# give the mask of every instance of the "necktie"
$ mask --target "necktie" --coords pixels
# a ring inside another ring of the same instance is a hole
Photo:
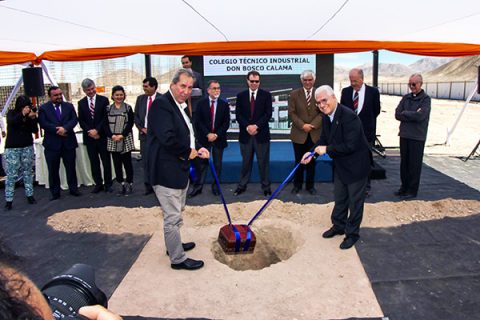
[[[215,101],[213,100],[211,100],[211,103],[210,110],[212,122],[211,129],[212,134],[214,131],[215,133],[214,129],[215,113]]]
[[[147,112],[149,110],[152,104],[152,98],[150,95],[149,98],[147,108]]]
[[[355,91],[353,101],[353,108],[355,112],[357,111],[358,107],[358,102],[359,98],[358,91]]]
[[[311,94],[310,90],[307,90],[306,100],[307,102],[307,106],[309,106],[311,99]]]
[[[61,120],[61,116],[60,105],[55,105],[55,109],[56,115],[58,120]]]
[[[89,108],[92,119],[94,118],[94,103],[93,98],[90,98],[90,103]]]
[[[255,106],[255,97],[253,91],[252,93],[250,103],[251,118],[253,118]]]

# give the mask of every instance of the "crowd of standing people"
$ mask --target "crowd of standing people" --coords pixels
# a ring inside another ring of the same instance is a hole
[[[92,193],[114,192],[113,181],[119,184],[118,195],[127,195],[133,193],[133,177],[132,152],[134,148],[133,125],[139,130],[140,150],[143,169],[144,195],[154,193],[163,210],[165,243],[173,269],[193,270],[203,267],[203,261],[187,258],[185,252],[196,247],[194,242],[182,242],[180,228],[183,223],[182,213],[186,200],[202,193],[210,157],[217,177],[221,178],[223,154],[228,145],[227,134],[230,124],[230,106],[221,96],[221,83],[216,80],[209,81],[205,89],[201,75],[193,71],[191,58],[185,55],[181,60],[183,68],[178,70],[173,77],[167,92],[159,94],[157,80],[151,76],[143,80],[144,94],[138,97],[134,107],[125,102],[126,90],[118,84],[112,88],[110,99],[97,94],[94,80],[86,79],[80,84],[86,96],[78,102],[78,117],[73,105],[63,100],[62,90],[55,85],[48,89],[49,101],[36,109],[26,95],[18,97],[13,108],[7,112],[5,209],[12,210],[16,182],[21,168],[27,201],[35,205],[32,170],[34,154],[32,134],[38,133],[38,124],[43,131],[43,146],[48,169],[51,201],[61,198],[59,169],[61,159],[65,167],[70,196],[80,197],[75,167],[77,140],[74,130],[78,123],[82,130],[94,184]],[[296,164],[302,162],[294,177],[292,193],[299,194],[304,186],[308,194],[315,195],[315,158],[328,153],[333,162],[334,206],[331,217],[332,227],[323,233],[324,238],[345,235],[340,249],[348,249],[358,241],[365,199],[373,193],[369,176],[373,165],[372,149],[376,138],[376,120],[380,112],[380,95],[378,90],[364,83],[363,70],[355,68],[349,72],[350,85],[342,90],[340,100],[328,84],[315,88],[316,74],[310,70],[303,71],[300,76],[301,87],[289,93],[288,112],[291,123],[290,136]],[[259,169],[262,194],[267,197],[272,194],[269,175],[270,155],[270,137],[269,122],[272,116],[272,93],[261,88],[261,74],[251,70],[246,76],[246,89],[238,93],[235,101],[235,113],[239,128],[239,141],[242,164],[238,184],[232,195],[237,196],[246,191],[252,171],[254,155]],[[430,98],[422,89],[422,76],[414,73],[409,80],[410,93],[404,96],[396,109],[395,116],[400,122],[401,188],[394,193],[403,199],[416,198],[418,191],[431,102]],[[214,181],[210,190],[215,196],[220,193]],[[191,167],[196,171],[196,178],[191,178]]]

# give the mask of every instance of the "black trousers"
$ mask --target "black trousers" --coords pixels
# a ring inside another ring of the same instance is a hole
[[[141,135],[139,136],[140,146],[140,152],[142,160],[142,164],[144,180],[144,184],[147,189],[151,189],[152,187],[148,181],[149,180],[146,168],[146,158],[147,158],[145,145],[146,143],[146,135]]]
[[[365,195],[365,190],[367,182],[367,177],[353,183],[346,184],[341,181],[335,170],[334,171],[334,198],[335,202],[331,217],[332,223],[337,230],[344,230],[347,237],[351,237],[355,239],[359,239],[359,231],[361,222],[363,218]]]
[[[197,176],[193,186],[194,190],[201,190],[205,181],[209,166],[209,159],[204,159],[196,157],[193,162]],[[222,169],[222,165],[224,149],[222,148],[217,148],[212,146],[208,148],[211,154],[212,159],[214,166],[216,174],[220,182],[220,178]],[[212,190],[217,188],[215,180],[212,180]]]
[[[252,168],[254,155],[256,155],[259,171],[262,189],[263,190],[270,190],[269,170],[270,150],[270,141],[263,143],[258,143],[255,137],[251,137],[247,143],[240,143],[240,149],[242,157],[242,165],[240,181],[237,188],[245,189],[250,179]]]
[[[300,165],[295,172],[294,179],[293,183],[295,187],[301,189],[303,184],[304,178],[304,174],[306,171],[306,190],[310,189],[314,187],[315,171],[316,161],[311,161],[306,165]],[[310,134],[308,134],[307,139],[304,144],[293,143],[294,152],[295,158],[295,164],[299,163],[302,159],[304,154],[310,151],[314,144],[311,138]]]
[[[124,183],[123,172],[123,167],[126,173],[126,177],[125,181],[128,183],[133,183],[133,168],[131,156],[131,152],[122,153],[118,152],[113,152],[111,153],[113,161],[116,177],[116,181],[120,183]]]
[[[416,196],[418,192],[423,161],[423,157],[424,151],[425,141],[422,141],[404,138],[400,138],[400,153],[401,159],[400,166],[401,186],[400,190],[406,193],[411,194]]]
[[[53,196],[60,196],[61,186],[59,171],[60,167],[60,160],[62,160],[66,171],[67,182],[69,187],[69,192],[76,192],[78,189],[78,185],[76,173],[76,149],[66,149],[62,147],[60,151],[56,151],[45,149],[44,151],[45,159],[47,163],[49,178],[50,191]]]
[[[107,140],[103,138],[99,139],[86,138],[89,140],[84,142],[85,143],[91,167],[91,171],[93,179],[94,179],[95,185],[100,186],[104,183],[106,187],[112,186],[112,180],[111,159],[110,154],[107,150]],[[100,160],[103,168],[103,180],[102,177],[102,172],[100,164]]]

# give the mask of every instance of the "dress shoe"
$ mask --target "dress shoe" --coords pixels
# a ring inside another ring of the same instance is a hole
[[[122,196],[120,195],[125,195],[127,191],[127,188],[125,183],[122,183],[122,184],[117,194],[117,195]]]
[[[81,193],[77,190],[73,191],[70,191],[70,195],[77,197],[81,196]]]
[[[245,189],[240,188],[236,187],[238,188],[234,191],[233,195],[236,196],[237,196],[245,192],[247,190]]]
[[[181,263],[175,264],[171,264],[171,268],[174,269],[178,270],[182,269],[189,270],[194,270],[202,268],[204,266],[204,262],[200,260],[196,260],[188,258],[186,260]]]
[[[414,194],[406,193],[401,196],[400,197],[401,200],[408,200],[416,198],[416,195]]]
[[[291,192],[293,194],[298,194],[300,192],[301,188],[294,186]]]
[[[331,228],[324,232],[322,235],[323,238],[331,238],[337,235],[343,235],[344,233],[344,231],[342,230],[338,230],[334,228],[336,227],[331,227]]]
[[[154,192],[153,188],[149,187],[151,188],[146,188],[145,193],[144,191],[144,195],[148,195],[154,193]]]
[[[341,248],[339,249],[348,249],[352,247],[357,241],[359,239],[355,239],[351,237],[346,237],[342,242],[339,247]]]
[[[400,189],[394,192],[395,197],[396,196],[403,196],[407,193],[402,189]]]
[[[60,198],[60,197],[59,193],[58,195],[51,195],[49,199],[51,200],[49,201],[53,201],[56,200]]]
[[[128,195],[133,193],[133,183],[127,183],[126,186],[126,194]]]
[[[94,189],[90,192],[95,194],[98,193],[104,189],[103,186],[104,185],[95,185]]]
[[[108,185],[105,185],[104,189],[106,193],[112,193],[113,191],[113,187],[110,185],[106,186]]]
[[[28,196],[27,199],[27,200],[29,204],[33,204],[37,203],[36,199],[32,196]]]
[[[185,243],[182,243],[183,250],[185,251],[189,251],[193,249],[194,247],[195,249],[196,244],[193,242],[189,242]],[[170,252],[166,251],[167,256],[170,254],[168,253]]]
[[[7,201],[5,205],[5,210],[11,210],[12,208],[12,201]]]
[[[272,193],[270,189],[266,189],[265,191],[264,189],[264,195],[267,196],[271,195]]]
[[[215,188],[212,188],[212,193],[214,196],[218,196],[219,195],[219,191]]]
[[[190,198],[192,198],[202,193],[202,189],[198,189],[194,188],[188,195],[187,197]]]
[[[316,195],[317,193],[316,189],[313,187],[306,190],[312,195]]]

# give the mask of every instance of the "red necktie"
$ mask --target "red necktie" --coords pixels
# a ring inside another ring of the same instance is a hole
[[[354,97],[353,100],[353,108],[355,112],[357,111],[358,107],[358,102],[359,98],[358,91],[355,91]]]
[[[149,98],[147,108],[147,112],[149,110],[152,104],[152,98],[150,95]]]
[[[254,92],[252,92],[250,103],[251,118],[253,118],[255,106],[255,99]]]
[[[90,98],[90,103],[89,108],[92,119],[94,118],[94,103],[93,98]]]
[[[211,103],[210,110],[212,122],[211,131],[212,133],[216,131],[214,129],[215,113],[215,101],[213,100],[211,100]]]

